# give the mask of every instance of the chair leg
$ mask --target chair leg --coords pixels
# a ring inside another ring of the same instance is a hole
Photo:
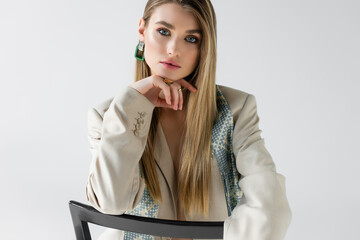
[[[90,230],[89,229],[88,222],[82,221],[80,220],[79,215],[80,217],[79,210],[74,207],[70,205],[70,210],[74,228],[75,230],[76,240],[91,240]]]

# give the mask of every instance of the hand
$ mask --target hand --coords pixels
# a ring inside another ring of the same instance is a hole
[[[189,89],[191,92],[195,92],[198,90],[184,79],[175,80],[173,84],[169,85],[164,82],[164,78],[157,75],[153,75],[133,83],[128,86],[135,89],[146,97],[152,103],[157,107],[162,107],[171,108],[175,110],[182,110],[183,102],[183,95],[182,91],[177,90],[182,87]],[[165,97],[165,99],[160,98],[159,95],[160,91],[162,91]]]

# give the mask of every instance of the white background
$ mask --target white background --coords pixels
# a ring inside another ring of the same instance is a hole
[[[359,157],[360,109],[359,105],[360,55],[360,2],[355,0],[241,1],[213,0],[218,22],[218,56],[217,83],[249,92],[256,97],[262,135],[280,173],[286,176],[287,192],[293,215],[293,219],[285,239],[293,240],[314,239],[360,239],[359,226],[359,178],[360,170]],[[86,203],[85,189],[91,157],[87,137],[87,110],[98,103],[115,95],[119,86],[133,82],[135,59],[133,55],[138,41],[138,25],[146,0],[124,1],[64,0],[60,1],[34,0],[0,1],[0,132],[0,166],[0,238],[9,240],[28,239],[75,239],[68,203],[70,199]]]

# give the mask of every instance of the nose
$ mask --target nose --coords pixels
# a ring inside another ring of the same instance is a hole
[[[179,55],[179,45],[178,40],[174,38],[175,39],[173,39],[168,42],[167,49],[168,55],[175,56]]]

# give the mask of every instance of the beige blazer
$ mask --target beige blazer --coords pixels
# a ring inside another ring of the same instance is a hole
[[[243,193],[241,200],[232,212],[231,216],[228,216],[223,184],[216,160],[212,155],[212,176],[210,186],[210,210],[208,218],[196,215],[191,218],[185,215],[187,221],[224,221],[224,240],[280,240],[284,238],[292,217],[286,194],[285,183],[285,177],[276,172],[276,167],[271,156],[265,147],[261,132],[258,126],[259,120],[256,103],[254,95],[228,87],[218,85],[221,91],[226,99],[233,114],[234,127],[233,148],[236,159],[236,166],[242,177],[238,183]],[[152,117],[152,113],[155,107],[147,98],[131,87],[123,86],[117,92],[116,96],[101,103],[95,107],[90,108],[88,112],[88,136],[92,157],[86,189],[86,196],[89,203],[98,211],[108,214],[122,214],[134,208],[141,199],[145,184],[139,174],[138,163],[144,150]],[[163,130],[159,121],[154,153],[163,201],[159,206],[158,218],[167,219],[177,219],[177,209],[176,202],[177,196],[174,169],[170,153]],[[98,239],[123,239],[123,231],[108,228]],[[141,115],[144,121],[140,124],[136,124]],[[155,239],[167,239],[157,237]]]

